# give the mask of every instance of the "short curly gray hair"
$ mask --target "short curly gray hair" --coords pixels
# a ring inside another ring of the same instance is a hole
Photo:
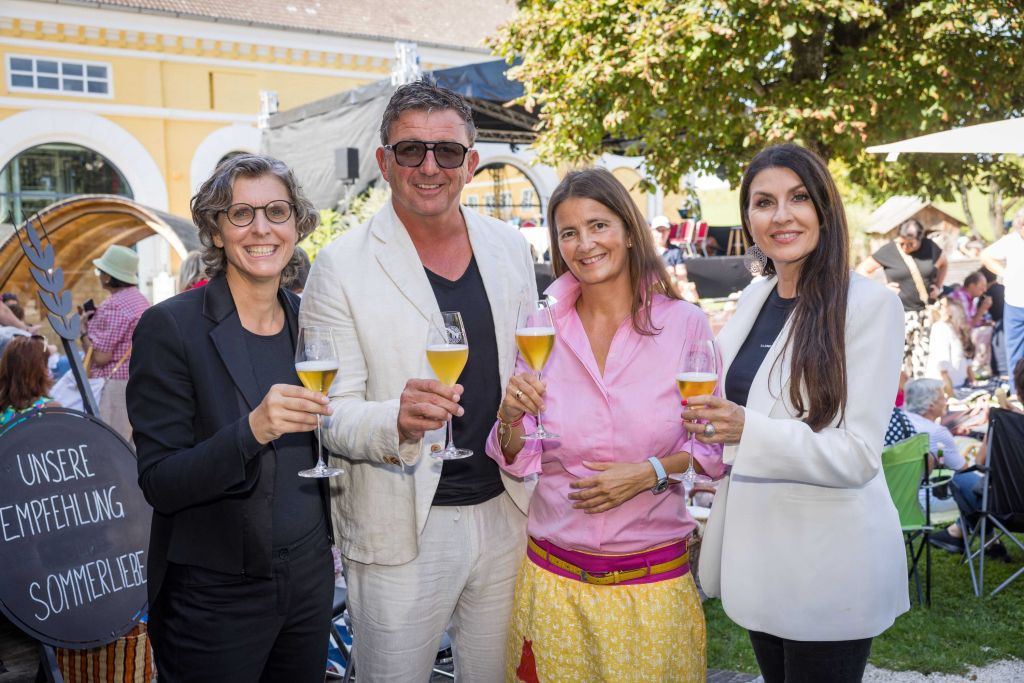
[[[301,241],[319,225],[319,213],[303,192],[291,170],[281,161],[265,155],[242,154],[225,159],[220,162],[209,179],[202,184],[191,200],[192,220],[198,229],[200,242],[203,246],[202,257],[207,276],[211,278],[227,270],[227,260],[223,249],[215,245],[213,238],[221,233],[217,217],[232,204],[233,184],[237,178],[253,178],[269,175],[275,176],[285,185],[294,208],[297,241]],[[282,273],[282,282],[292,278],[300,266],[300,256],[294,254]]]
[[[907,382],[904,389],[905,395],[905,410],[922,416],[943,392],[943,385],[940,380],[929,378],[917,378]]]
[[[389,144],[390,127],[404,112],[410,110],[431,112],[441,110],[451,110],[456,112],[465,123],[470,148],[475,142],[477,133],[470,106],[463,96],[453,91],[436,85],[425,79],[421,79],[398,87],[389,102],[384,112],[380,128],[381,145]]]

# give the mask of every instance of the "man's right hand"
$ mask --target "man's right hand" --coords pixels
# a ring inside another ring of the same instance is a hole
[[[425,433],[442,427],[451,416],[463,416],[464,410],[458,403],[464,389],[458,383],[452,388],[434,379],[409,379],[401,394],[398,421],[399,438],[402,443],[420,441]]]

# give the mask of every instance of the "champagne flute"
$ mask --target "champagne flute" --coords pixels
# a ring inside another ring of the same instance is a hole
[[[540,380],[542,371],[553,349],[555,340],[555,326],[547,298],[520,304],[516,333],[516,343],[521,355],[531,369],[535,371]],[[544,430],[540,413],[537,414],[537,426],[534,432],[521,436],[525,440],[558,439],[560,435]]]
[[[461,314],[457,311],[444,311],[439,314],[432,314],[429,325],[426,352],[428,362],[439,380],[450,387],[455,385],[468,360],[468,342]],[[431,454],[436,458],[444,460],[462,459],[474,455],[471,450],[455,447],[454,441],[451,415],[447,422],[447,446],[444,450]]]
[[[695,396],[712,394],[718,382],[719,364],[718,352],[713,339],[699,339],[685,341],[680,359],[676,377],[677,387],[682,398],[687,399]],[[687,469],[682,475],[674,474],[669,476],[673,479],[683,483],[688,505],[690,495],[698,476],[694,467],[695,434],[690,434],[690,457]]]
[[[339,366],[331,329],[327,327],[309,326],[301,328],[296,346],[295,361],[295,370],[302,384],[308,389],[326,396],[329,389],[338,371]],[[327,466],[324,462],[322,452],[321,415],[317,413],[317,464],[312,468],[300,471],[299,476],[307,478],[323,478],[336,476],[343,473],[343,469]]]

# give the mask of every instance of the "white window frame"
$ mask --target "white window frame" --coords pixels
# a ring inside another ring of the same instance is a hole
[[[100,99],[112,99],[114,95],[114,85],[112,64],[108,62],[100,62],[34,55],[13,54],[7,53],[4,65],[8,90],[12,92],[81,97]],[[59,86],[57,89],[41,88],[35,85],[40,74],[38,70],[38,61],[56,62],[58,66],[58,74],[42,73],[46,77],[57,77]],[[82,75],[71,77],[82,82],[83,90],[79,91],[64,89],[64,63],[82,67]],[[30,75],[27,71],[13,69],[13,62],[17,59],[32,61],[33,86],[15,86],[14,75]],[[107,86],[107,93],[88,92],[88,84],[90,80],[96,82],[103,80]],[[89,67],[104,67],[107,75],[105,79],[91,78],[87,75]]]

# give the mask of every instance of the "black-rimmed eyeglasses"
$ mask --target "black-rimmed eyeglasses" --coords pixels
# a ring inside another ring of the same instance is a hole
[[[266,218],[269,222],[277,224],[284,223],[291,217],[294,205],[286,200],[275,200],[264,205],[255,207],[245,203],[237,203],[220,212],[225,214],[229,222],[238,227],[245,227],[251,224],[255,218],[256,212],[262,210]]]
[[[459,143],[450,141],[426,141],[406,140],[384,146],[384,149],[392,152],[398,165],[405,167],[419,167],[425,159],[428,150],[433,152],[435,161],[440,168],[447,169],[454,169],[460,167],[464,161],[469,148]]]

